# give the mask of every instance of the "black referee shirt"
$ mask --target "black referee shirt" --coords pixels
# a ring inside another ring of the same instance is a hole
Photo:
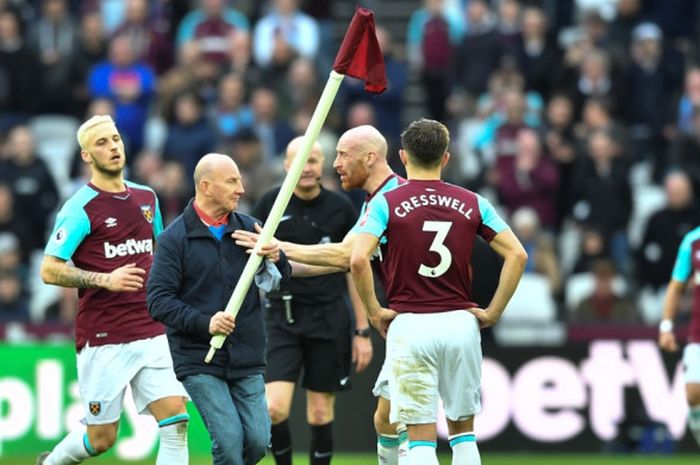
[[[313,244],[335,242],[341,242],[347,233],[355,224],[358,215],[348,198],[342,194],[322,188],[319,195],[315,198],[307,201],[293,195],[281,219],[275,237],[281,240],[301,244]],[[334,273],[319,276],[289,279],[279,292],[267,294],[271,300],[279,299],[282,292],[286,291],[292,294],[294,303],[305,305],[317,305],[337,301],[347,290],[345,273]],[[264,194],[252,211],[251,215],[265,222],[281,187],[277,187]]]

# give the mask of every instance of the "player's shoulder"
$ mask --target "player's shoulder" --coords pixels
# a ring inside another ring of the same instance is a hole
[[[60,211],[60,214],[64,214],[76,213],[84,210],[85,206],[91,202],[95,198],[99,195],[99,192],[93,188],[88,183],[82,186],[65,201]]]
[[[143,191],[151,194],[155,196],[156,196],[154,189],[149,186],[131,181],[127,180],[125,180],[125,184],[133,191]]]
[[[698,226],[686,233],[684,237],[683,242],[690,243],[688,244],[693,243],[699,240],[700,240],[700,226]]]

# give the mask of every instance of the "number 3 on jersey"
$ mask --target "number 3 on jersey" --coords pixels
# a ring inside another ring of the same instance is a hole
[[[436,233],[433,241],[430,246],[429,251],[437,253],[440,257],[440,261],[435,267],[431,267],[421,264],[418,270],[419,275],[430,278],[436,278],[444,274],[449,268],[452,262],[452,256],[450,250],[445,246],[444,242],[453,222],[441,221],[425,221],[421,230]]]

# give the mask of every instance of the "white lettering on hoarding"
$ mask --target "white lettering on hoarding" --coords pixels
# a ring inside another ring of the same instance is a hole
[[[19,379],[10,377],[0,378],[0,405],[6,405],[5,412],[0,419],[0,444],[5,441],[19,438],[27,434],[31,426],[34,415],[34,408],[32,395],[30,387],[23,381]]]
[[[528,437],[536,441],[549,442],[560,442],[574,437],[584,429],[586,422],[582,414],[576,411],[585,408],[587,399],[585,387],[577,371],[576,366],[569,361],[558,357],[540,357],[525,364],[515,375],[513,381],[513,421],[520,431]]]
[[[42,360],[37,363],[36,370],[36,380],[52,380],[49,382],[38,382],[36,387],[37,393],[37,412],[42,412],[37,417],[36,431],[38,436],[43,439],[48,439],[56,437],[60,435],[62,431],[61,418],[61,410],[64,404],[63,397],[63,389],[57,387],[64,387],[63,367],[61,363],[56,360]]]
[[[677,438],[682,437],[686,430],[687,408],[685,397],[685,385],[682,374],[682,364],[678,364],[673,375],[673,382],[670,383],[658,349],[655,344],[649,344],[648,342],[635,341],[628,343],[627,350],[628,356],[633,367],[642,400],[650,417],[667,425],[672,435]]]

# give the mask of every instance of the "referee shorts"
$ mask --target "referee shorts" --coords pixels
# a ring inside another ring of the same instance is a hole
[[[286,381],[296,383],[303,371],[301,383],[303,388],[318,392],[338,392],[348,390],[351,384],[350,379],[352,352],[352,334],[349,326],[340,328],[334,331],[330,338],[310,337],[298,332],[288,330],[283,323],[268,320],[267,325],[268,340],[267,349],[267,360],[266,383],[277,381]]]

